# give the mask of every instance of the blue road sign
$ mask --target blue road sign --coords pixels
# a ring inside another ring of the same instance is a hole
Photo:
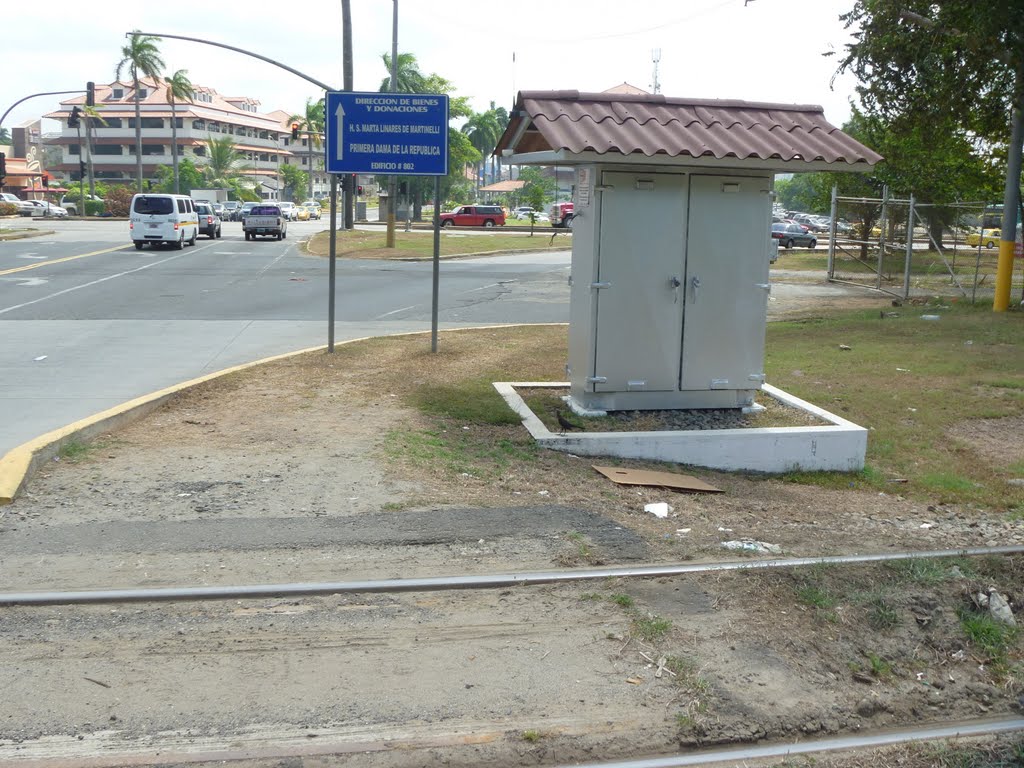
[[[326,97],[326,170],[330,173],[345,173],[436,176],[448,174],[448,95],[357,92],[327,92]]]

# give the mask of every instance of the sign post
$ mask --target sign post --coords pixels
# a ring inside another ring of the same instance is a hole
[[[403,176],[435,176],[432,314],[432,351],[437,352],[439,257],[439,178],[448,174],[448,96],[443,94],[410,94],[363,92],[328,92],[325,104],[325,168],[329,174],[366,174]],[[330,297],[334,296],[334,272],[330,276]],[[391,213],[395,212],[396,200],[390,199]],[[336,222],[332,205],[332,237]],[[333,304],[332,300],[331,335],[333,340]]]

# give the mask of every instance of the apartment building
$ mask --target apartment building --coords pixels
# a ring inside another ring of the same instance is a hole
[[[230,135],[243,159],[235,171],[248,177],[264,199],[277,199],[280,186],[279,169],[282,164],[297,164],[308,172],[309,158],[302,144],[305,138],[292,142],[289,114],[280,110],[267,114],[259,112],[259,101],[250,97],[227,97],[208,87],[195,85],[191,101],[176,100],[173,106],[168,102],[165,86],[147,79],[139,82],[142,138],[142,167],[144,179],[155,179],[158,166],[172,166],[172,152],[176,151],[179,159],[191,159],[198,167],[207,163],[208,140]],[[136,156],[134,91],[132,82],[116,81],[106,85],[96,84],[95,107],[103,121],[91,120],[91,141],[93,174],[97,180],[134,180],[136,175]],[[84,122],[77,128],[67,126],[73,107],[84,108],[85,96],[79,96],[61,102],[61,108],[44,116],[62,123],[61,135],[50,142],[61,146],[61,162],[49,170],[67,173],[72,180],[80,179],[80,161],[87,161],[86,126]],[[314,172],[319,159],[320,173],[315,188],[319,195],[325,194],[329,184],[322,170],[323,158],[314,150]],[[176,147],[172,134],[171,119],[176,120]]]

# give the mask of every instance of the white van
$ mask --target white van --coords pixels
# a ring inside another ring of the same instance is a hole
[[[191,198],[185,195],[163,194],[137,194],[132,197],[130,212],[130,231],[136,249],[141,250],[147,241],[154,247],[165,244],[181,250],[186,242],[190,245],[195,245],[198,233],[198,214]]]

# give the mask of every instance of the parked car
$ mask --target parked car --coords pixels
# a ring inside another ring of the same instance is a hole
[[[71,216],[84,215],[85,211],[79,211],[81,200],[81,196],[75,195],[64,195],[60,202],[60,206],[66,209]],[[92,200],[102,202],[102,198],[94,195],[85,195],[85,200]]]
[[[214,203],[203,201],[205,202],[196,202],[195,206],[198,217],[199,234],[203,234],[212,239],[221,237],[222,229],[222,220],[216,211],[216,206]]]
[[[440,214],[439,218],[441,227],[456,226],[481,226],[486,227],[503,226],[505,222],[505,214],[500,206],[490,205],[465,205],[454,211]]]
[[[997,246],[1001,238],[1001,229],[984,229],[981,233],[975,231],[968,234],[966,238],[967,245],[976,247],[980,245],[990,249]]]
[[[300,206],[295,209],[296,211],[297,220],[302,221],[308,221],[310,218],[310,212],[308,208],[304,206]]]
[[[289,201],[285,201],[277,203],[281,209],[282,214],[288,218],[288,220],[293,221],[298,219],[298,210],[294,203]]]
[[[223,208],[222,219],[230,221],[238,220],[237,216],[240,211],[242,205],[240,201],[227,201],[222,204]]]
[[[0,202],[5,202],[14,205],[18,208],[19,215],[24,216],[31,216],[36,209],[30,202],[22,200],[12,193],[0,193]]]
[[[44,200],[30,200],[28,201],[36,210],[32,212],[32,215],[38,216],[60,218],[64,218],[68,216],[67,209]]]
[[[803,230],[799,224],[793,223],[772,223],[771,238],[778,240],[780,245],[788,249],[796,245],[813,248],[816,246],[817,242],[814,235]]]
[[[211,204],[217,216],[223,219],[224,215],[224,207],[223,203],[214,200]]]
[[[302,207],[308,211],[309,215],[308,219],[314,219],[318,220],[321,219],[322,213],[322,208],[317,202],[309,202],[308,203],[304,203]]]
[[[521,206],[514,209],[511,214],[514,219],[529,219],[530,213],[537,213],[531,206]]]

